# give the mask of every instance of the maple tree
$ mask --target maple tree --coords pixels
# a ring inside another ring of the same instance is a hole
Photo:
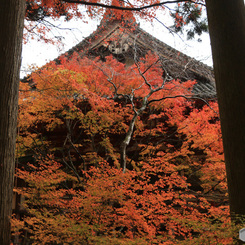
[[[244,16],[244,0],[239,0],[232,4],[232,11],[230,11],[230,4],[229,0],[225,3],[221,0],[218,2],[210,1],[185,1],[181,0],[171,1],[136,1],[132,3],[128,3],[124,1],[115,1],[110,2],[70,0],[64,0],[61,5],[59,1],[33,1],[29,0],[31,7],[27,15],[33,15],[37,18],[42,18],[46,16],[54,16],[56,19],[60,14],[69,19],[75,16],[83,17],[76,6],[85,5],[90,16],[94,15],[96,8],[96,15],[103,14],[103,8],[115,9],[114,13],[121,16],[131,11],[133,11],[142,18],[149,20],[156,18],[156,8],[168,9],[169,4],[177,4],[176,10],[171,13],[175,20],[174,27],[175,31],[182,31],[183,27],[190,24],[187,34],[190,38],[196,34],[200,35],[202,32],[207,31],[207,23],[202,19],[201,14],[204,8],[207,7],[207,12],[209,20],[209,28],[211,31],[211,41],[213,53],[215,60],[216,80],[218,97],[220,101],[221,108],[221,116],[225,145],[225,152],[227,152],[227,166],[228,176],[241,176],[239,184],[232,182],[232,179],[237,179],[237,177],[229,177],[231,205],[232,212],[244,214],[243,206],[244,199],[235,193],[243,193],[242,189],[244,185],[242,175],[239,169],[243,169],[242,164],[244,160],[244,153],[243,148],[244,142],[243,138],[244,134],[243,130],[244,118],[239,117],[245,109],[241,107],[243,98],[240,87],[241,85],[239,81],[243,81],[244,75],[242,73],[244,65],[243,55],[240,54],[244,52],[244,27],[245,23]],[[220,65],[220,60],[226,60],[228,64],[222,69]],[[231,100],[230,91],[234,91],[235,87],[238,88]],[[233,70],[233,75],[226,73],[228,69]],[[227,55],[223,57],[223,50],[226,50]],[[45,27],[42,27],[39,32],[45,31]],[[218,12],[220,19],[215,18]],[[224,81],[227,81],[227,85],[223,86]],[[217,42],[216,36],[221,37]],[[229,25],[231,19],[233,24]],[[229,11],[229,16],[225,13]],[[218,31],[223,32],[218,35]],[[232,47],[236,47],[235,52]],[[232,78],[235,82],[230,82]],[[235,161],[237,165],[233,167]],[[122,12],[119,10],[128,10]],[[237,81],[238,85],[234,86]],[[238,133],[234,133],[237,129]],[[237,138],[238,134],[241,138]],[[233,144],[230,142],[238,142]],[[28,29],[33,31],[33,28]],[[232,120],[237,117],[237,120]],[[229,75],[231,76],[228,80]]]
[[[150,53],[135,64],[127,67],[109,55],[104,62],[80,57],[76,54],[70,59],[61,58],[59,65],[53,62],[32,74],[30,78],[33,89],[29,90],[29,84],[21,84],[20,93],[17,155],[21,157],[31,154],[36,160],[29,164],[20,165],[17,175],[19,181],[24,179],[26,186],[14,190],[26,198],[22,205],[25,211],[18,219],[13,218],[13,231],[21,237],[35,244],[70,243],[79,245],[82,241],[86,244],[148,244],[152,243],[163,244],[201,244],[208,242],[227,244],[231,242],[233,231],[230,226],[224,163],[217,103],[212,101],[207,105],[200,104],[196,109],[195,101],[191,100],[191,90],[195,82],[190,81],[184,82],[167,80],[158,70],[163,68],[157,57]],[[121,165],[121,147],[130,129],[135,113],[141,109],[146,97],[151,93],[153,88],[161,88],[147,97],[148,103],[134,121],[133,133],[127,146],[126,157],[126,166]],[[229,226],[230,233],[226,233]]]

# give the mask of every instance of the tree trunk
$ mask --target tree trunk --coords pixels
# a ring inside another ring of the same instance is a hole
[[[208,18],[213,58],[218,100],[220,112],[225,158],[231,214],[245,215],[245,17],[244,0],[206,0]]]
[[[12,210],[13,185],[15,164],[15,150],[16,128],[17,114],[18,92],[19,74],[21,59],[21,50],[23,30],[25,6],[25,0],[2,0],[0,10],[0,88],[0,245],[10,245],[10,221]]]
[[[122,170],[123,168],[123,174],[124,172],[125,174],[127,165],[126,160],[126,153],[127,147],[129,144],[131,140],[134,129],[134,127],[136,120],[138,116],[138,114],[139,113],[135,112],[133,117],[131,121],[130,122],[129,128],[127,132],[124,140],[121,145],[120,156],[120,163]]]
[[[137,111],[133,104],[133,101],[131,101],[132,105],[134,109],[134,115],[130,122],[129,128],[127,132],[124,140],[121,145],[120,156],[120,164],[124,174],[126,171],[127,164],[126,159],[126,153],[127,147],[129,144],[131,140],[134,129],[135,123],[139,115],[147,108],[148,100],[148,99],[152,93],[151,91],[143,100],[142,102],[142,106]]]

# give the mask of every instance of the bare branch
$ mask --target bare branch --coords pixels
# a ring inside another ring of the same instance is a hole
[[[168,96],[158,99],[153,99],[148,102],[148,106],[150,103],[162,101],[168,99],[179,98],[192,99],[192,95],[176,95],[174,96]]]
[[[144,72],[141,73],[144,74],[153,66],[157,64],[160,60],[160,57],[156,62],[152,63],[149,67],[148,66]]]
[[[84,1],[74,0],[62,0],[63,2],[70,3],[81,4],[90,6],[94,6],[106,8],[113,9],[123,10],[132,11],[139,11],[155,7],[159,7],[163,5],[170,4],[185,2],[188,2],[198,4],[204,6],[206,5],[198,1],[188,0],[179,0],[169,1],[165,1],[158,3],[153,4],[140,7],[125,7],[121,6],[109,5],[101,3],[97,3]]]

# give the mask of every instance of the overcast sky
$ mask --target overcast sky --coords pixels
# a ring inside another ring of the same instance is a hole
[[[62,37],[62,44],[58,45],[46,44],[41,41],[32,40],[27,43],[23,45],[22,57],[21,78],[30,72],[30,68],[32,65],[40,67],[49,61],[54,59],[71,48],[82,40],[96,30],[99,20],[88,20],[87,25],[80,20],[73,20],[66,23],[63,19],[59,19],[61,20],[51,22],[62,29],[53,29],[49,34],[51,38],[58,36]],[[155,37],[169,45],[174,48],[208,65],[212,66],[211,50],[210,45],[210,40],[208,34],[201,35],[202,42],[198,42],[197,39],[190,41],[186,41],[186,38],[182,36],[181,39],[179,36],[170,34],[168,30],[163,26],[159,22],[155,21],[151,24],[140,20],[140,27]],[[166,25],[171,25],[171,21],[168,17],[168,13],[165,14],[161,14],[162,20],[158,19],[161,21],[165,21]],[[67,28],[72,29],[72,30],[65,29]],[[165,20],[168,19],[168,22]]]

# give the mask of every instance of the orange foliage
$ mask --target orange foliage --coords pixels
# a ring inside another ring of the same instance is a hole
[[[133,115],[133,109],[139,108],[150,91],[150,86],[145,83],[145,79],[154,88],[161,87],[164,81],[158,59],[149,53],[145,58],[141,59],[137,65],[127,67],[108,56],[106,62],[85,58],[81,59],[76,55],[69,61],[62,59],[59,65],[52,63],[30,76],[34,88],[30,91],[26,85],[21,83],[20,94],[19,133],[18,137],[17,154],[23,157],[30,154],[37,160],[17,170],[17,178],[25,181],[26,186],[16,188],[16,192],[25,197],[24,207],[26,212],[21,218],[25,224],[13,218],[14,232],[20,233],[35,244],[130,244],[230,244],[232,235],[227,230],[231,230],[228,216],[227,191],[217,103],[213,102],[195,108],[195,102],[185,99],[180,95],[190,95],[194,82],[190,81],[183,83],[179,81],[166,82],[162,89],[151,95],[150,100],[160,100],[149,104],[139,117],[136,123],[133,136],[127,150],[127,170],[124,174],[120,168],[120,146],[123,141]],[[162,99],[170,96],[179,98]]]

